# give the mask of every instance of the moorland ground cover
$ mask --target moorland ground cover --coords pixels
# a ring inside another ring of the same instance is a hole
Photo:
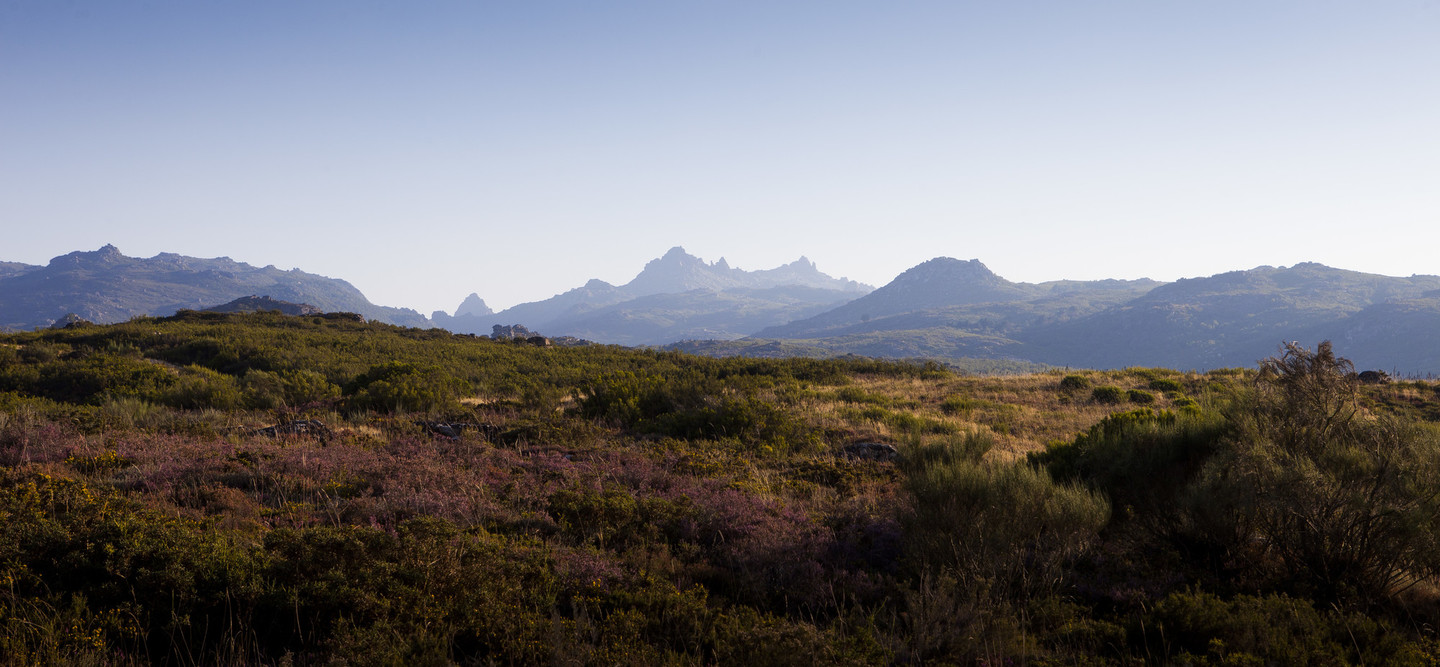
[[[960,374],[937,365],[857,359],[716,359],[608,346],[545,347],[323,316],[182,314],[0,337],[0,657],[6,664],[991,664],[1433,664],[1438,655],[1440,532],[1438,386],[1422,380],[1365,386],[1329,347],[1283,347],[1255,368],[1192,373],[1150,368],[994,377]],[[846,447],[862,441],[893,445],[899,456],[868,458]]]

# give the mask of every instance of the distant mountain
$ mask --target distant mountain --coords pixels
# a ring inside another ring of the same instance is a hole
[[[813,287],[792,285],[766,288],[733,288],[717,291],[698,289],[680,293],[653,294],[606,306],[589,309],[549,323],[548,328],[581,338],[625,345],[661,345],[681,340],[700,339],[738,339],[776,322],[816,314],[849,300],[853,294]]]
[[[661,344],[687,338],[739,338],[763,328],[818,313],[871,291],[871,287],[846,279],[825,275],[806,257],[774,269],[747,271],[729,266],[723,258],[710,264],[676,247],[646,265],[634,279],[619,287],[597,279],[546,300],[517,305],[498,313],[466,313],[465,303],[450,317],[438,312],[433,318],[437,325],[458,332],[485,334],[495,325],[521,324],[551,336],[569,335],[605,343],[632,344]]]
[[[227,258],[203,259],[165,253],[146,259],[125,256],[111,244],[91,252],[75,252],[52,259],[47,266],[29,268],[0,278],[0,328],[27,329],[46,326],[70,313],[97,323],[119,322],[141,315],[170,315],[180,309],[201,309],[249,295],[266,294],[280,300],[312,305],[324,311],[356,312],[370,319],[406,326],[429,327],[429,321],[413,310],[375,306],[348,282],[294,270],[283,271],[271,266],[259,268]]]
[[[1402,373],[1415,372],[1440,373],[1440,345],[1436,341],[1440,326],[1440,292],[1430,291],[1418,298],[1397,298],[1369,306],[1339,321],[1318,326],[1306,336],[1306,340],[1331,340],[1340,352],[1351,359],[1361,369],[1377,369]]]
[[[928,260],[900,274],[891,283],[835,309],[813,317],[764,330],[756,335],[768,338],[807,338],[846,332],[855,328],[866,329],[873,319],[904,313],[914,313],[967,304],[1022,301],[1039,295],[1034,287],[1009,282],[999,277],[977,260],[963,261],[945,257]]]
[[[1440,372],[1440,288],[1440,276],[1392,277],[1342,270],[1308,262],[1288,268],[1263,267],[1164,284],[1148,280],[1062,281],[1034,284],[1008,282],[978,263],[938,257],[915,267],[868,295],[813,317],[766,329],[753,336],[753,348],[763,350],[763,340],[781,340],[810,349],[898,358],[987,359],[1021,360],[1059,366],[1108,368],[1140,365],[1192,369],[1250,365],[1275,353],[1282,341],[1296,340],[1311,346],[1327,338],[1358,365],[1408,373]]]
[[[322,310],[308,304],[300,304],[274,299],[268,296],[258,296],[252,295],[239,298],[225,304],[202,309],[206,312],[231,313],[251,313],[273,311],[277,311],[283,314],[296,316],[322,314]]]
[[[1095,314],[1028,332],[1025,338],[1034,359],[1094,368],[1139,365],[1191,369],[1254,365],[1257,360],[1273,355],[1282,341],[1297,340],[1312,346],[1322,339],[1335,338],[1337,353],[1355,360],[1402,358],[1416,360],[1440,351],[1440,339],[1432,335],[1394,339],[1395,328],[1384,320],[1385,314],[1398,311],[1400,301],[1415,299],[1440,288],[1440,276],[1391,277],[1344,270],[1313,263],[1302,263],[1289,268],[1262,267],[1165,284],[1134,300]],[[1363,322],[1371,324],[1364,335],[1354,327]],[[1340,335],[1349,332],[1349,344]],[[1440,370],[1440,364],[1423,369]],[[1417,366],[1401,370],[1422,370]]]
[[[471,293],[460,305],[453,316],[443,311],[434,311],[430,319],[434,325],[448,330],[469,332],[478,331],[481,326],[494,311],[475,293]]]
[[[40,268],[39,266],[31,265],[15,262],[0,262],[0,279],[6,278],[22,274]]]
[[[941,357],[1010,355],[1020,349],[1015,337],[1036,326],[1081,317],[1140,296],[1161,283],[1148,280],[1059,281],[1039,284],[1015,283],[997,276],[977,260],[963,261],[944,257],[932,259],[908,270],[887,285],[831,311],[759,332],[757,338],[826,340],[839,351],[875,356],[893,342],[893,353],[880,356],[932,356]]]
[[[632,298],[646,295],[687,292],[695,290],[719,291],[737,288],[763,289],[776,287],[799,286],[853,293],[857,295],[866,293],[872,288],[847,279],[831,277],[818,271],[814,263],[804,257],[775,269],[750,271],[730,267],[723,257],[712,264],[690,255],[681,247],[676,246],[660,258],[650,261],[632,281],[618,289]]]

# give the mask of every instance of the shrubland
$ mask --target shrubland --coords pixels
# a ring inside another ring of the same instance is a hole
[[[978,377],[932,365],[858,359],[718,359],[608,346],[542,347],[322,316],[182,314],[0,337],[0,664],[140,664],[1435,664],[1440,623],[1440,392],[1427,381],[1363,387],[1327,343],[1314,351],[1291,344],[1255,368],[1197,373],[1148,368]],[[855,455],[855,442],[892,444],[895,459]],[[263,429],[303,422],[305,430]]]

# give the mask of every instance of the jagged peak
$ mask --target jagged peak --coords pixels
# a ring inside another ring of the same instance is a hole
[[[694,259],[698,259],[691,255],[681,246],[677,245],[668,250],[660,259],[673,261],[676,260],[689,258]]]
[[[64,263],[94,263],[99,262],[112,263],[126,258],[117,247],[112,244],[107,244],[94,251],[76,251],[52,258],[51,265],[55,265],[57,261]]]
[[[455,312],[455,317],[468,316],[481,316],[493,314],[493,310],[479,297],[478,293],[473,292],[467,296],[457,308]]]

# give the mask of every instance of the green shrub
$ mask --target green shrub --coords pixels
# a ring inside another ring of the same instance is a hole
[[[454,408],[465,390],[464,382],[433,366],[423,366],[406,362],[390,362],[373,366],[365,373],[356,378],[347,388],[351,395],[347,403],[351,409],[381,412],[436,412]],[[318,385],[305,384],[313,392]]]
[[[1282,356],[1264,360],[1251,393],[1230,411],[1236,432],[1228,447],[1206,469],[1195,489],[1211,498],[1227,499],[1216,530],[1242,545],[1266,545],[1266,557],[1279,559],[1282,584],[1323,602],[1340,601],[1364,606],[1393,601],[1395,593],[1440,574],[1440,496],[1433,483],[1440,474],[1440,440],[1434,432],[1381,415],[1367,415],[1359,404],[1352,364],[1335,356],[1327,341],[1313,352],[1293,343],[1286,344]]]
[[[1147,391],[1136,389],[1131,389],[1126,392],[1126,396],[1131,403],[1146,405],[1154,403],[1156,399],[1154,395]]]
[[[1229,600],[1201,591],[1185,591],[1169,594],[1145,614],[1143,621],[1149,630],[1144,635],[1147,650],[1181,663],[1225,665],[1250,664],[1309,665],[1318,664],[1423,664],[1427,662],[1403,640],[1403,634],[1363,616],[1331,610],[1319,611],[1312,601],[1273,594],[1260,596],[1238,595]]]
[[[945,414],[950,415],[969,414],[975,407],[975,401],[958,395],[953,395],[945,398],[940,405],[940,409]]]
[[[961,457],[932,457],[933,464],[909,466],[905,486],[914,503],[905,521],[905,534],[916,570],[939,572],[954,577],[962,589],[997,603],[1020,601],[1052,591],[1062,579],[1062,564],[1086,551],[1108,518],[1109,506],[1103,497],[1074,484],[1055,483],[1046,471],[1025,463],[1009,464],[978,462]]]
[[[1157,378],[1149,381],[1148,388],[1155,391],[1166,392],[1183,391],[1183,386],[1179,381],[1169,378]]]
[[[1119,387],[1111,386],[1102,386],[1094,388],[1091,395],[1092,400],[1099,403],[1114,404],[1120,403],[1126,397],[1126,392]]]
[[[233,376],[227,375],[202,366],[192,365],[183,369],[179,378],[163,395],[164,402],[174,407],[185,409],[211,408],[221,410],[226,410],[240,407],[243,402],[243,396],[239,384]]]
[[[1181,519],[1178,508],[1186,487],[1220,446],[1226,427],[1224,420],[1217,414],[1184,414],[1140,408],[1110,415],[1070,442],[1052,444],[1042,452],[1032,453],[1028,459],[1045,467],[1056,479],[1084,483],[1106,495],[1119,508],[1126,508],[1126,515],[1156,536],[1171,540],[1180,529],[1175,522]]]
[[[1171,405],[1178,410],[1196,412],[1200,410],[1200,404],[1192,398],[1181,395],[1172,399]]]
[[[1091,387],[1091,381],[1085,376],[1071,374],[1073,375],[1067,375],[1060,381],[1059,385],[1062,391],[1071,392],[1075,392],[1082,391]]]

